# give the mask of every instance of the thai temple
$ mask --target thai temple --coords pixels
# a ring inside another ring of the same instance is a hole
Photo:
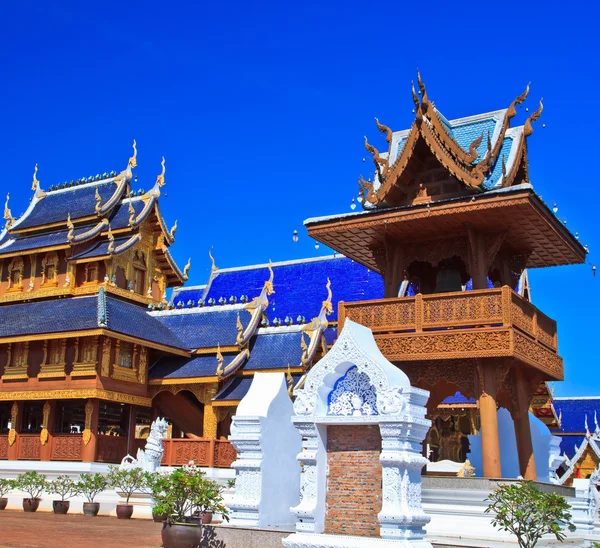
[[[209,467],[229,467],[236,454],[228,440],[231,419],[257,371],[285,372],[291,392],[302,386],[307,372],[332,346],[348,318],[371,329],[381,353],[408,375],[411,385],[431,391],[426,410],[433,423],[423,450],[430,460],[463,463],[469,452],[469,436],[481,436],[482,477],[503,477],[497,408],[507,409],[514,423],[520,473],[526,478],[536,479],[529,411],[562,437],[565,419],[576,412],[571,404],[553,398],[547,382],[563,380],[563,361],[558,353],[557,324],[529,301],[527,269],[584,263],[587,251],[535,192],[530,180],[527,143],[542,112],[542,103],[520,126],[510,127],[530,88],[500,110],[453,120],[446,119],[431,101],[421,77],[412,92],[415,117],[410,129],[395,131],[377,121],[385,151],[365,141],[375,166],[373,178],[359,180],[358,199],[363,210],[305,220],[308,235],[336,252],[331,256],[255,265],[220,269],[213,258],[209,277],[202,285],[186,286],[191,263],[180,269],[169,252],[177,231],[164,220],[159,203],[165,181],[165,162],[150,192],[135,189],[136,147],[124,170],[43,188],[34,173],[30,206],[20,217],[13,217],[7,200],[4,212],[6,225],[0,239],[0,459],[58,460],[114,463],[143,445],[144,432],[156,416],[166,416],[171,426],[163,463],[184,464],[191,460]],[[582,442],[593,437],[583,424],[577,426]],[[566,446],[565,471],[577,454]],[[587,419],[591,430],[595,429],[593,412]]]

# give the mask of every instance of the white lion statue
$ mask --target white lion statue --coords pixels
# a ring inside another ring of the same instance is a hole
[[[149,436],[148,436],[145,449],[138,449],[137,458],[128,455],[122,459],[120,469],[140,468],[148,472],[155,472],[160,466],[164,451],[162,440],[164,438],[168,428],[167,421],[163,418],[158,418],[152,423]]]

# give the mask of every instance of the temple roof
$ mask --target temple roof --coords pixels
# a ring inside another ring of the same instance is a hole
[[[600,421],[600,397],[575,397],[573,398],[554,398],[553,402],[556,413],[561,417],[560,424],[560,428],[554,432],[558,435],[565,433],[577,433],[584,434],[586,431],[586,420],[589,428],[593,431],[595,427],[594,419],[595,415]]]
[[[162,357],[149,371],[149,379],[167,379],[182,378],[205,377],[213,377],[217,375],[218,361],[216,355],[200,355],[189,358],[169,356]],[[229,355],[224,358],[224,363],[228,364],[234,359],[235,355]]]
[[[259,330],[250,347],[250,356],[244,366],[244,370],[252,370],[285,369],[288,365],[295,367],[300,366],[302,357],[301,339],[302,333],[298,325],[291,328],[284,327],[280,328],[268,328]]]
[[[339,301],[347,302],[383,298],[383,282],[380,275],[356,262],[339,255],[331,256],[272,263],[275,276],[275,293],[271,298],[266,313],[271,322],[276,318],[283,320],[288,316],[295,324],[300,315],[307,322],[318,313],[323,299],[323,287],[329,277],[333,293],[333,312],[329,318],[331,322],[337,320],[337,305]],[[259,291],[268,273],[268,264],[260,264],[244,267],[217,269],[213,270],[206,285],[174,289],[172,299],[174,306],[186,306],[189,301],[198,302],[203,301],[207,306],[213,298],[216,309],[219,302],[228,302],[233,297],[239,302],[243,295],[251,297]]]

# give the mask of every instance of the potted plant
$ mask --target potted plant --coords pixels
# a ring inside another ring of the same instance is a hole
[[[214,513],[221,513],[224,508],[222,504],[222,496],[223,488],[215,481],[210,481],[206,480],[204,489],[200,494],[198,498],[198,509],[193,516],[200,520],[202,524],[211,524]]]
[[[79,480],[76,484],[76,488],[79,493],[83,494],[87,501],[83,503],[83,510],[85,515],[90,516],[95,516],[99,513],[100,504],[95,501],[96,496],[107,488],[108,483],[106,477],[99,473],[92,474],[86,473],[82,473]]]
[[[146,475],[142,469],[138,467],[128,468],[123,469],[116,466],[110,466],[107,479],[110,486],[121,492],[125,497],[125,504],[117,504],[116,511],[118,519],[129,519],[132,515],[134,507],[129,502],[131,495],[135,492],[142,490],[147,484],[146,479]]]
[[[49,483],[48,491],[52,493],[60,496],[60,500],[53,500],[53,510],[55,514],[67,514],[70,506],[70,502],[68,499],[78,495],[78,490],[75,481],[66,475],[59,475],[57,478]]]
[[[8,479],[4,478],[0,478],[0,510],[4,510],[6,507],[9,499],[5,497],[9,492],[15,488],[15,480]]]
[[[227,509],[223,506],[223,500],[219,488],[214,481],[205,479],[203,472],[192,463],[187,466],[177,469],[168,475],[164,475],[154,487],[153,494],[156,502],[155,511],[160,514],[165,514],[169,516],[162,529],[162,540],[164,548],[179,548],[202,545],[202,524],[198,519],[193,517],[195,513],[208,509],[215,512],[220,512],[225,520],[229,520]]]
[[[18,476],[16,483],[16,487],[30,496],[23,498],[23,508],[25,512],[34,512],[38,509],[41,498],[40,497],[47,486],[47,481],[46,476],[35,471],[28,471]]]
[[[164,513],[157,513],[161,510],[156,506],[159,504],[158,500],[164,496],[164,491],[163,486],[165,482],[164,475],[159,472],[146,472],[145,475],[146,486],[152,495],[153,503],[152,513],[153,521],[161,523],[167,520],[168,515]]]

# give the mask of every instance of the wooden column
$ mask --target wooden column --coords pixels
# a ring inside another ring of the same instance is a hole
[[[483,234],[479,233],[476,229],[469,227],[468,229],[469,243],[469,273],[472,278],[473,289],[487,289],[487,265],[485,245],[485,238]]]
[[[84,462],[94,462],[96,457],[97,449],[97,443],[100,402],[98,399],[89,399],[86,404],[85,411],[85,427],[83,435],[82,460]]]
[[[24,402],[20,401],[18,402],[14,402],[11,408],[11,429],[8,435],[8,440],[9,444],[7,452],[8,460],[17,460],[18,456],[18,441],[23,412],[23,408]]]
[[[479,383],[481,392],[478,398],[478,403],[480,412],[481,426],[482,461],[483,463],[483,476],[487,478],[502,478],[499,441],[496,399],[496,393],[497,389],[494,368],[482,361],[478,367]]]
[[[51,461],[51,453],[54,429],[56,401],[52,400],[48,400],[44,405],[43,414],[43,428],[40,437],[41,448],[40,449],[40,460],[45,461]]]
[[[522,368],[517,366],[513,379],[515,384],[516,402],[516,408],[513,413],[513,416],[519,461],[520,473],[526,480],[536,480],[537,476],[531,435],[529,415],[529,400],[527,388],[527,380],[523,372]]]
[[[137,408],[134,404],[129,406],[128,434],[128,454],[134,456],[136,452],[136,432],[137,412]]]
[[[384,282],[384,298],[394,298],[398,296],[398,289],[403,279],[404,269],[404,251],[401,243],[386,236],[383,246],[372,250],[373,256],[382,275]]]

